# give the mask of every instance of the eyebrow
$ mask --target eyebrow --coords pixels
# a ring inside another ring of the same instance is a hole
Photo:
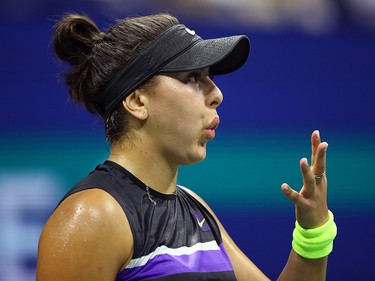
[[[202,73],[207,74],[208,77],[209,73],[209,67],[207,67],[205,68],[196,70],[196,71],[200,72],[204,72]]]

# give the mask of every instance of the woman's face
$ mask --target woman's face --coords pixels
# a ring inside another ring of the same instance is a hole
[[[158,76],[156,85],[151,89],[150,100],[147,106],[148,114],[148,118],[146,122],[147,131],[152,141],[154,152],[165,158],[171,165],[186,165],[201,161],[206,157],[206,146],[207,142],[215,137],[215,130],[219,124],[219,117],[216,110],[223,100],[223,96],[221,92],[213,82],[208,75],[208,69],[195,71],[163,74]]]

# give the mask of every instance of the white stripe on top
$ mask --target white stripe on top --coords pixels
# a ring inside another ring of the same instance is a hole
[[[152,252],[145,256],[139,257],[141,258],[132,259],[129,263],[125,268],[133,268],[145,265],[148,261],[159,255],[166,254],[173,256],[188,255],[190,255],[196,252],[200,251],[221,250],[214,239],[213,241],[207,242],[202,243],[200,242],[190,247],[185,246],[178,248],[168,248],[167,246],[163,245],[158,247]]]

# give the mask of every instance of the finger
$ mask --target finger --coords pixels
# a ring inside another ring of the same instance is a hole
[[[284,183],[281,185],[281,189],[284,195],[291,201],[296,205],[298,205],[300,200],[301,200],[302,196],[296,191],[291,188],[288,184]]]
[[[303,179],[304,187],[303,185],[303,190],[301,193],[302,196],[306,198],[312,197],[315,191],[316,185],[314,175],[311,168],[310,167],[306,158],[302,158],[300,161],[300,168]]]
[[[322,142],[317,148],[316,157],[316,161],[313,167],[313,174],[316,175],[320,175],[326,171],[326,152],[328,147],[328,143],[326,142]]]
[[[311,156],[311,165],[314,165],[316,160],[317,149],[320,143],[321,143],[320,132],[317,130],[316,130],[312,133],[311,138],[312,153]]]

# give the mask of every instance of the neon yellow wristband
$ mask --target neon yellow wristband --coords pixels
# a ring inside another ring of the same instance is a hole
[[[336,225],[334,221],[334,217],[331,211],[329,211],[329,220],[323,225],[317,228],[311,229],[305,229],[300,226],[296,220],[295,227],[293,232],[293,236],[292,247],[295,252],[301,256],[306,258],[313,259],[321,258],[327,256],[333,249],[333,241],[337,234],[337,229]]]

